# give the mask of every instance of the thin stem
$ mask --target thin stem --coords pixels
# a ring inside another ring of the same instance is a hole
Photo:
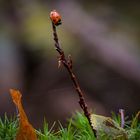
[[[124,110],[125,109],[119,109],[119,111],[121,118],[121,127],[124,128],[125,123]]]
[[[88,107],[85,101],[82,90],[81,89],[75,74],[74,73],[72,69],[72,62],[71,57],[68,57],[68,61],[65,57],[64,51],[61,48],[59,42],[57,33],[56,28],[56,27],[52,21],[53,34],[55,43],[55,48],[59,54],[60,55],[59,62],[60,60],[60,64],[61,62],[67,70],[70,76],[76,91],[78,94],[79,98],[79,102],[80,106],[84,112],[84,113],[88,120],[90,125],[91,126],[95,136],[96,136],[96,130],[92,127],[91,123],[92,125],[90,118],[90,114],[88,110]]]

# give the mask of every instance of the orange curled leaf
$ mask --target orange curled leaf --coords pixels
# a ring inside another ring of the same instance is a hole
[[[22,97],[21,93],[17,90],[10,89],[10,93],[13,101],[17,107],[17,108],[19,112],[19,124],[20,122],[19,127],[19,129],[16,136],[16,140],[37,140],[37,138],[34,128],[32,126],[29,122],[25,112],[24,111],[21,101],[21,97]]]

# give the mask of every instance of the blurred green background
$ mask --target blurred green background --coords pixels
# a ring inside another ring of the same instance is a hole
[[[78,97],[74,89],[66,70],[62,67],[58,70],[57,65],[58,55],[54,48],[54,43],[52,34],[51,23],[49,17],[49,12],[54,9],[55,9],[61,13],[62,19],[62,25],[57,28],[60,42],[67,55],[71,53],[74,65],[74,70],[77,76],[81,86],[84,92],[87,103],[91,109],[102,115],[110,115],[111,110],[117,112],[121,108],[125,109],[127,115],[137,112],[140,108],[140,40],[140,7],[139,9],[140,1],[120,0],[103,0],[105,1],[97,0],[92,1],[76,0],[67,1],[69,0],[50,1],[44,0],[0,0],[0,113],[1,117],[6,111],[9,115],[17,112],[9,94],[9,88],[19,89],[23,95],[23,104],[29,118],[35,127],[41,127],[44,116],[51,123],[57,120],[65,122],[66,118],[70,117],[73,112],[80,109],[78,102]]]

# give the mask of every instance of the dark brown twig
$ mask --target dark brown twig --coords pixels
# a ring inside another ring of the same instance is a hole
[[[61,48],[59,42],[57,33],[56,29],[56,25],[52,22],[53,34],[55,43],[55,47],[60,56],[59,60],[60,64],[61,62],[67,70],[69,74],[74,85],[75,89],[77,92],[79,96],[79,102],[80,106],[84,112],[84,113],[88,120],[90,125],[91,126],[95,136],[96,136],[96,130],[92,127],[90,117],[90,113],[89,113],[87,105],[84,98],[83,93],[80,87],[76,77],[72,69],[72,60],[70,55],[69,55],[67,60],[64,53],[64,52]]]

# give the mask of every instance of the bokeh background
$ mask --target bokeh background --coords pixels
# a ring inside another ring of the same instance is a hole
[[[77,76],[81,86],[84,92],[87,103],[91,109],[102,115],[110,115],[112,111],[117,112],[121,108],[125,109],[126,116],[127,115],[135,114],[140,108],[140,25],[140,1],[124,0],[96,0],[92,1],[76,0],[61,0],[57,1],[37,0],[0,0],[0,116],[2,116],[6,111],[8,115],[13,114],[16,110],[9,94],[9,88],[19,89],[23,95],[23,105],[30,120],[35,127],[41,127],[44,117],[51,123],[58,120],[65,122],[76,110],[80,110],[78,102],[78,97],[73,87],[72,83],[66,70],[62,67],[58,70],[58,55],[55,50],[52,34],[51,23],[49,17],[49,12],[53,9],[55,9],[61,13],[63,25],[57,28],[61,45],[68,56],[71,53],[74,65],[74,70]]]

